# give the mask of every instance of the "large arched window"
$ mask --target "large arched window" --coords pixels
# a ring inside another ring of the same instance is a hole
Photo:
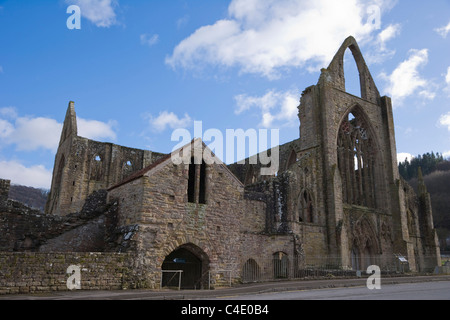
[[[342,182],[343,201],[349,204],[370,207],[375,207],[374,187],[374,171],[375,149],[373,143],[373,139],[370,135],[367,124],[362,116],[356,108],[351,112],[347,113],[342,122],[339,129],[337,145],[338,164]]]

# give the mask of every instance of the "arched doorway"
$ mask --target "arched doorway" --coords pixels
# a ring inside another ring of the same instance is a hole
[[[164,272],[162,274],[162,287],[178,287],[181,283],[181,289],[200,289],[206,287],[207,283],[207,272],[209,269],[209,260],[205,252],[198,247],[192,244],[187,244],[179,247],[166,256],[161,268]],[[175,271],[178,270],[182,270],[180,283],[180,273],[168,271]]]
[[[358,247],[355,245],[354,245],[351,251],[351,256],[352,270],[353,270],[357,271],[361,269],[360,260],[360,256]]]
[[[245,263],[243,267],[242,274],[242,281],[245,282],[254,282],[259,280],[260,278],[260,268],[257,263],[254,259],[248,259]]]
[[[273,254],[273,274],[275,279],[284,278],[288,278],[288,274],[289,262],[287,254],[283,252],[277,252]]]

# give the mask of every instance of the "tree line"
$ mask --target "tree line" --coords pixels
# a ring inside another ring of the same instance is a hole
[[[445,159],[443,156],[443,154],[431,152],[420,155],[411,159],[407,159],[403,162],[399,163],[398,167],[400,175],[406,180],[408,181],[414,178],[417,178],[418,169],[421,168],[423,175],[428,175],[435,171],[446,171],[450,170],[450,161]]]
[[[418,181],[418,168],[420,167],[422,170],[424,182],[430,195],[433,213],[434,226],[439,237],[441,250],[446,251],[450,251],[450,244],[445,240],[450,238],[450,160],[444,158],[442,154],[431,152],[416,157],[410,160],[407,159],[399,164],[398,168],[401,176],[417,191]]]

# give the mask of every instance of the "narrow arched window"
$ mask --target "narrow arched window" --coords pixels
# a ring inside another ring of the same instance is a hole
[[[374,162],[376,149],[373,145],[372,138],[369,133],[367,125],[362,116],[355,111],[347,113],[339,128],[337,144],[338,167],[341,175],[343,199],[344,203],[369,207],[375,207],[374,186]]]
[[[206,204],[207,201],[206,196],[207,174],[206,171],[206,164],[203,159],[201,165],[196,165],[194,161],[195,161],[193,156],[189,165],[188,180],[188,191],[187,189],[188,197],[188,202],[193,203]]]
[[[194,158],[192,157],[189,165],[188,180],[188,202],[193,203],[195,202],[195,181],[196,173],[195,171],[196,167],[194,162]]]
[[[305,190],[301,193],[299,201],[299,221],[302,222],[313,223],[314,221],[314,217],[315,213],[313,199],[310,193],[306,190]]]
[[[133,167],[133,163],[129,160],[125,162],[124,162],[122,166],[122,179],[124,179],[131,175],[132,174],[134,170]]]
[[[101,156],[97,154],[95,155],[94,155],[91,161],[90,168],[90,180],[99,181],[101,181],[103,178],[103,160]]]
[[[291,166],[296,163],[297,159],[297,155],[295,151],[293,150],[291,150],[291,152],[286,164],[286,170]]]

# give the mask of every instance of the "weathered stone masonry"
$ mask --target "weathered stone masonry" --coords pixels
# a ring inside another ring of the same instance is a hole
[[[175,270],[183,270],[181,288],[204,288],[219,286],[228,282],[257,281],[301,276],[305,266],[314,267],[332,261],[333,268],[344,270],[364,270],[370,264],[386,267],[398,253],[407,258],[409,271],[430,271],[440,264],[440,255],[433,223],[430,199],[422,180],[418,194],[398,175],[393,114],[390,97],[381,97],[355,40],[349,36],[338,51],[327,69],[322,69],[318,83],[303,90],[299,104],[300,138],[279,146],[279,170],[275,176],[261,176],[262,164],[234,164],[226,166],[218,159],[209,165],[195,156],[211,150],[198,139],[184,147],[194,155],[192,161],[174,163],[170,155],[94,141],[78,136],[74,102],[69,103],[54,166],[52,184],[45,216],[7,200],[8,182],[0,182],[0,250],[9,252],[0,256],[0,275],[9,275],[9,282],[0,282],[0,293],[63,289],[64,267],[85,258],[84,268],[99,278],[98,282],[89,280],[87,288],[153,288],[178,286]],[[347,49],[353,54],[360,76],[361,96],[355,96],[345,92],[344,54]],[[104,278],[94,270],[98,266],[112,274],[110,278]],[[27,265],[43,278],[29,276]]]

